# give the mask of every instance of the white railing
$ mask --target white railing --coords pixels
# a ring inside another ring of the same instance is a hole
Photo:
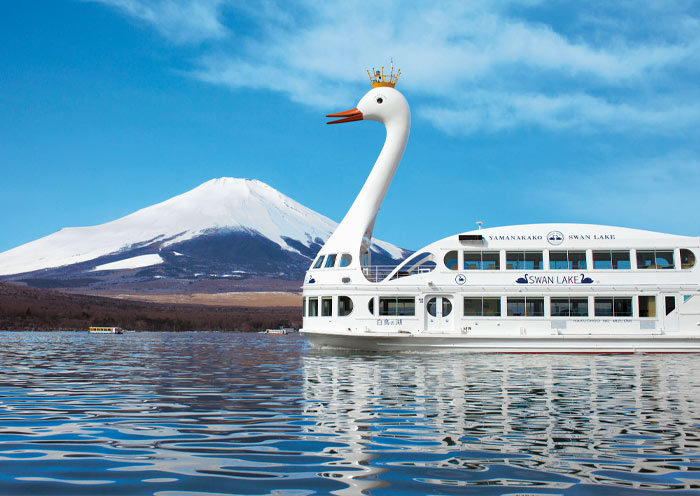
[[[381,265],[383,266],[376,265],[371,266],[363,266],[362,269],[363,273],[369,282],[379,282],[385,279],[397,266]]]
[[[384,266],[363,266],[362,269],[363,273],[369,282],[380,282],[390,275],[396,268],[396,266],[382,265]],[[400,270],[396,277],[404,277],[410,275],[425,273],[430,272],[435,269],[434,267],[416,266],[409,270]]]

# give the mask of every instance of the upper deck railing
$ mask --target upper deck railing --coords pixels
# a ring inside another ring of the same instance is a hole
[[[391,266],[386,265],[382,266],[362,266],[363,273],[368,281],[376,283],[385,280],[396,268],[396,266]],[[400,270],[393,278],[398,278],[416,274],[431,272],[434,267],[419,266],[415,266],[410,270]]]
[[[363,273],[368,281],[375,283],[384,280],[397,266],[383,265],[373,265],[371,266],[363,266],[362,269]]]

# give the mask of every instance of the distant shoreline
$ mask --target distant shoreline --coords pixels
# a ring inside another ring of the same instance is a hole
[[[137,298],[131,299],[78,294],[20,286],[8,283],[0,283],[0,329],[8,331],[87,331],[90,326],[118,326],[128,330],[161,332],[168,331],[257,332],[268,328],[291,327],[298,329],[301,325],[301,297],[292,293],[288,296],[271,293],[258,294],[258,298],[251,297],[247,304],[242,297],[228,297],[216,295],[145,295],[144,299]],[[285,305],[269,305],[264,302],[272,297],[290,302]],[[147,301],[153,297],[171,301]],[[208,303],[198,303],[198,299],[204,301],[208,298]],[[180,297],[188,301],[175,301]],[[239,304],[233,304],[236,298]],[[218,297],[223,300],[217,303]],[[292,304],[298,299],[298,304]]]

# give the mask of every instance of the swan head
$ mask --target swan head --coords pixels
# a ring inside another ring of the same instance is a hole
[[[347,111],[327,115],[326,117],[339,118],[338,120],[330,121],[327,124],[332,124],[364,120],[372,120],[387,125],[395,121],[410,122],[410,109],[406,100],[402,94],[394,88],[388,87],[378,87],[372,89],[363,96],[358,103],[356,108]]]

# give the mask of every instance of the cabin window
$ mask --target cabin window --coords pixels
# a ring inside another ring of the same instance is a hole
[[[675,296],[666,296],[665,299],[665,307],[666,315],[670,314],[671,312],[675,310]]]
[[[544,297],[507,297],[507,316],[524,316],[528,317],[535,316],[544,316]]]
[[[684,295],[683,298],[684,303],[691,299],[694,295]]]
[[[317,269],[321,267],[323,263],[324,257],[322,254],[317,260],[313,267],[315,269]]]
[[[321,315],[324,316],[332,316],[332,297],[322,297],[321,302]]]
[[[500,267],[500,256],[499,252],[466,251],[463,252],[464,262],[464,270],[498,270]]]
[[[685,270],[694,267],[696,260],[695,254],[691,250],[685,249],[681,249],[680,252],[681,268]]]
[[[506,268],[514,270],[543,270],[543,257],[542,252],[530,252],[526,251],[520,252],[508,251],[506,254]]]
[[[638,295],[638,303],[639,317],[656,317],[656,297],[654,296]]]
[[[411,297],[410,298],[404,297],[379,297],[379,316],[415,316],[415,298]]]
[[[588,298],[582,298],[558,297],[551,297],[550,308],[552,317],[588,317]]]
[[[313,317],[318,316],[318,298],[316,297],[310,297],[308,300],[308,315],[309,317]]]
[[[446,253],[444,257],[444,263],[447,269],[452,270],[458,270],[458,252],[455,250]]]
[[[352,256],[349,254],[342,254],[340,260],[340,267],[346,267],[351,265],[352,260]]]
[[[501,299],[498,297],[476,297],[474,298],[464,297],[464,316],[501,316]]]
[[[586,270],[586,256],[585,251],[550,251],[550,269],[559,270]]]
[[[637,265],[638,269],[674,269],[673,251],[671,250],[637,250]]]
[[[306,297],[303,297],[302,300],[302,317],[306,317]]]
[[[452,305],[451,301],[446,297],[441,298],[442,312],[442,316],[445,317],[450,315],[452,310]],[[437,313],[437,303],[438,297],[434,297],[427,301],[427,311],[431,316],[435,317]]]
[[[597,270],[616,269],[630,269],[630,258],[629,251],[594,250],[593,253],[593,269]]]
[[[371,298],[369,301],[368,305],[368,309],[371,315],[373,315],[375,314],[374,305],[374,298]]]
[[[325,268],[330,268],[334,266],[335,264],[336,259],[337,255],[335,254],[331,254],[327,256],[327,260],[325,266]]]
[[[346,296],[338,296],[338,316],[347,316],[352,312],[353,308],[353,304],[352,299]]]
[[[596,317],[632,317],[632,297],[596,297],[594,301],[594,309]]]

